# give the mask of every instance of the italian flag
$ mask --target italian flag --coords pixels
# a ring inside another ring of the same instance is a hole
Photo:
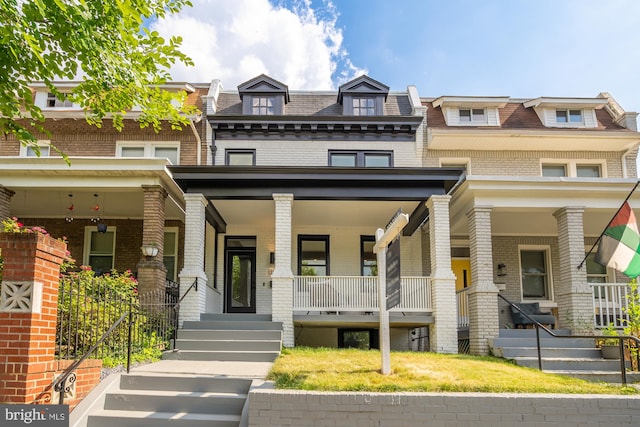
[[[614,269],[623,273],[631,278],[637,278],[640,274],[640,235],[635,216],[628,202],[625,202],[605,231],[600,241],[595,259],[597,263]]]

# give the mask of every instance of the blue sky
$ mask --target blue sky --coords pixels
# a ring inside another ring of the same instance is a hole
[[[182,70],[176,67],[175,80],[204,81],[219,78],[230,89],[258,74],[265,73],[289,85],[290,90],[305,89],[334,89],[343,82],[364,72],[395,90],[405,89],[407,85],[416,85],[421,96],[460,95],[502,95],[520,98],[544,96],[594,97],[600,92],[609,92],[628,111],[640,112],[640,1],[634,0],[447,0],[333,0],[193,0],[194,6],[166,22],[156,24],[162,32],[185,36],[185,50],[196,62],[196,69]]]

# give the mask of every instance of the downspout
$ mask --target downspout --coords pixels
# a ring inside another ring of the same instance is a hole
[[[196,139],[197,143],[196,163],[197,165],[201,165],[201,157],[202,141],[200,136],[195,126],[194,120],[193,118],[189,118],[189,124]],[[198,115],[196,122],[200,122],[202,118]]]

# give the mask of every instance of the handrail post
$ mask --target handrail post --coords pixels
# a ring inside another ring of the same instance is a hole
[[[619,337],[618,341],[619,345],[620,359],[621,377],[622,385],[625,386],[627,385],[626,370],[625,362],[624,347],[623,342],[624,344],[624,338],[620,337]]]
[[[543,370],[542,363],[541,350],[540,335],[539,331],[540,329],[538,325],[536,323],[535,328],[536,326],[536,332],[537,350],[538,362],[539,370],[541,371]]]
[[[128,329],[127,350],[127,360],[126,373],[130,373],[131,358],[132,342],[132,337],[133,315],[133,300],[134,299],[130,298],[129,303]]]

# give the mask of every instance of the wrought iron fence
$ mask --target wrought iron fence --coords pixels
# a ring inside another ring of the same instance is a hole
[[[125,314],[130,313],[129,322],[122,322],[93,352],[92,357],[103,359],[108,358],[116,360],[127,358],[129,348],[129,327],[131,335],[130,350],[133,355],[155,348],[162,350],[167,349],[176,332],[177,314],[174,308],[177,302],[177,297],[174,292],[161,289],[132,297],[128,294],[102,285],[96,282],[96,286],[85,286],[85,284],[61,281],[59,291],[56,345],[56,357],[60,359],[76,359],[84,354]]]

